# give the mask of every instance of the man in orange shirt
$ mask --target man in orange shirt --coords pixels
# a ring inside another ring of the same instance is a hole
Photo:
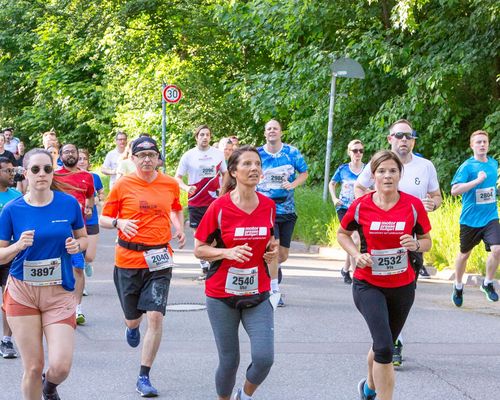
[[[118,241],[115,251],[114,281],[125,318],[127,343],[132,347],[137,347],[140,342],[140,333],[139,329],[143,314],[146,314],[148,324],[142,349],[140,372],[135,389],[144,397],[155,397],[159,393],[152,385],[149,378],[149,373],[161,341],[163,320],[165,313],[173,265],[171,248],[169,242],[172,238],[170,220],[177,231],[173,236],[178,239],[179,247],[183,248],[185,241],[182,207],[179,200],[180,193],[179,185],[175,179],[156,171],[159,151],[155,140],[149,137],[142,137],[134,141],[132,148],[132,159],[137,168],[135,173],[121,178],[113,187],[104,206],[100,220],[100,225],[105,228],[118,230]]]

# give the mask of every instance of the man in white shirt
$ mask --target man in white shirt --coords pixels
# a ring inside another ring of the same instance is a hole
[[[17,146],[20,141],[19,139],[13,136],[13,128],[5,128],[2,133],[3,133],[5,138],[5,142],[4,146],[6,150],[10,151],[15,157],[17,160],[18,158],[18,151]]]
[[[110,176],[109,185],[109,191],[113,186],[116,181],[117,177],[117,171],[118,161],[120,156],[125,150],[127,143],[127,133],[120,131],[118,131],[115,136],[116,148],[107,153],[104,162],[102,166],[101,171],[104,175]]]

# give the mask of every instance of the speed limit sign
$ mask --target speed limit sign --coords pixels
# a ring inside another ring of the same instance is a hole
[[[173,85],[167,85],[163,90],[163,96],[164,100],[168,103],[178,103],[182,96],[182,92],[181,91],[177,86]]]

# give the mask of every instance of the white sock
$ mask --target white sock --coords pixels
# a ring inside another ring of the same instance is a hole
[[[252,400],[252,397],[246,394],[243,388],[241,392],[240,400]]]
[[[78,304],[76,308],[76,312],[77,314],[81,314],[83,313],[82,311],[81,304]]]
[[[12,337],[10,336],[3,336],[3,337],[2,341],[5,342],[12,342]]]
[[[491,280],[487,279],[489,278],[485,278],[483,284],[485,286],[486,286],[490,283],[492,283],[495,281]]]
[[[455,288],[459,290],[462,290],[463,288],[463,284],[464,283],[460,282],[461,283],[455,282]]]
[[[271,282],[271,291],[276,292],[276,291],[280,292],[279,291],[278,279],[272,279]]]
[[[400,344],[403,344],[403,338],[402,333],[400,333],[397,339],[398,340],[402,343]]]

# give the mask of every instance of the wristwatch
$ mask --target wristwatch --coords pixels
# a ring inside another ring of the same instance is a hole
[[[113,228],[117,228],[118,219],[116,218],[112,220],[112,224]]]

